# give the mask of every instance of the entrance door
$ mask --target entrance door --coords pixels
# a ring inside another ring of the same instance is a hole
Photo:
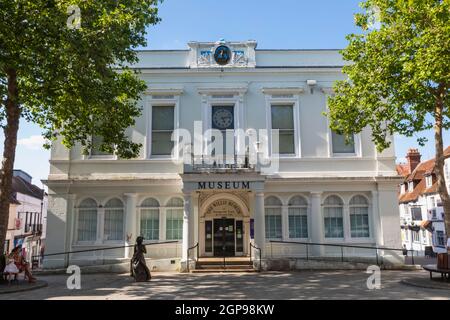
[[[235,256],[235,220],[233,219],[221,218],[223,219],[214,219],[214,256],[219,257],[227,256],[225,257]]]

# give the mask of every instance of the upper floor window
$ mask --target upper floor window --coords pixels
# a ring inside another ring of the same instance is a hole
[[[217,156],[228,155],[234,155],[234,138],[235,120],[234,122],[235,114],[234,115],[235,109],[234,105],[213,105],[212,108],[211,117],[212,129],[220,130],[221,136],[221,144],[219,141],[215,141],[218,137],[214,137],[215,143],[215,149],[211,152],[213,156]]]
[[[172,140],[172,134],[174,130],[174,106],[152,106],[152,117],[151,124],[152,122],[151,133],[151,156],[171,156],[174,145],[174,143]]]
[[[355,143],[355,139],[353,135],[352,135],[347,142],[345,135],[342,135],[337,133],[331,130],[332,150],[333,154],[336,155],[342,154],[343,155],[355,155],[356,153]]]
[[[436,241],[437,245],[441,247],[445,247],[445,235],[443,231],[436,231]]]
[[[400,190],[401,194],[403,194],[407,191],[406,190],[405,184],[402,184],[400,187],[400,189],[401,191]]]
[[[435,197],[430,197],[430,206],[431,208],[435,208],[436,206],[436,201]]]
[[[428,188],[432,186],[433,182],[432,175],[427,175],[425,179],[426,179],[426,187]]]
[[[104,157],[112,156],[115,154],[114,153],[103,151],[101,150],[101,146],[103,142],[104,141],[102,136],[96,135],[95,135],[90,138],[92,139],[91,141],[92,147],[91,145],[90,155],[94,157]]]
[[[417,221],[421,221],[422,219],[422,212],[421,207],[411,207],[411,214],[412,220]]]
[[[415,182],[411,181],[409,182],[408,183],[408,192],[413,192],[414,188],[414,183]]]
[[[272,129],[278,129],[279,133],[279,150],[278,154],[283,155],[295,155],[295,132],[293,111],[294,107],[293,105],[271,105],[271,117]]]

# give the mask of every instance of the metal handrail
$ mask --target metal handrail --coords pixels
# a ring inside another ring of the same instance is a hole
[[[187,271],[189,274],[190,270],[189,263],[190,250],[195,249],[193,248],[197,248],[197,257],[196,261],[200,260],[199,259],[199,242],[197,242],[197,244],[187,249],[187,262],[186,260],[187,266]]]
[[[250,251],[249,249],[250,257],[250,262],[253,262],[252,257],[252,248],[259,251],[259,260],[258,271],[261,272],[262,268],[261,264],[262,258],[262,252],[261,248],[260,248],[256,246],[252,243],[250,241]]]
[[[377,265],[379,265],[379,250],[396,251],[406,252],[406,256],[408,256],[408,252],[411,252],[412,262],[415,266],[414,258],[414,254],[415,250],[411,249],[400,248],[395,248],[372,246],[350,245],[345,244],[325,243],[303,242],[292,241],[270,240],[271,244],[272,243],[293,244],[306,245],[306,257],[309,261],[309,245],[316,246],[324,246],[337,247],[341,249],[341,261],[344,262],[344,248],[348,248],[365,249],[375,250]]]
[[[132,245],[119,246],[109,247],[98,248],[92,249],[78,250],[53,253],[41,255],[33,255],[31,259],[36,258],[53,256],[62,255],[66,255],[67,257],[66,265],[70,264],[69,263],[70,254],[88,252],[93,252],[97,251],[110,250],[126,248],[134,247],[136,245],[134,244]],[[179,241],[168,241],[164,242],[158,242],[142,243],[146,246],[159,245],[164,244],[179,243]]]

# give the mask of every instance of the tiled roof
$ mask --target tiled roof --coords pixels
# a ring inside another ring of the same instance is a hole
[[[398,174],[401,176],[405,177],[409,174],[409,170],[408,165],[404,164],[397,164],[396,169]]]
[[[435,159],[431,159],[420,163],[414,170],[411,174],[407,174],[407,165],[402,164],[397,166],[397,172],[405,178],[404,183],[407,183],[413,181],[415,185],[412,192],[407,192],[403,194],[399,194],[399,202],[404,203],[416,201],[420,195],[433,193],[437,193],[437,182],[434,177],[435,163]],[[432,187],[426,188],[426,181],[425,177],[431,174],[433,177],[433,182]],[[448,147],[444,150],[444,154],[446,158],[450,157],[450,147]],[[399,173],[402,172],[403,174]]]
[[[14,176],[12,180],[12,192],[13,194],[20,193],[42,200],[44,196],[44,190],[39,188],[35,185],[30,183],[18,176]]]

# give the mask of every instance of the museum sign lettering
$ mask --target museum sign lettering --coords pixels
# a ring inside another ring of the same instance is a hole
[[[198,189],[202,189],[204,190],[209,189],[228,190],[235,189],[233,190],[242,189],[246,190],[250,189],[250,182],[248,181],[221,181],[217,182],[198,182]]]

